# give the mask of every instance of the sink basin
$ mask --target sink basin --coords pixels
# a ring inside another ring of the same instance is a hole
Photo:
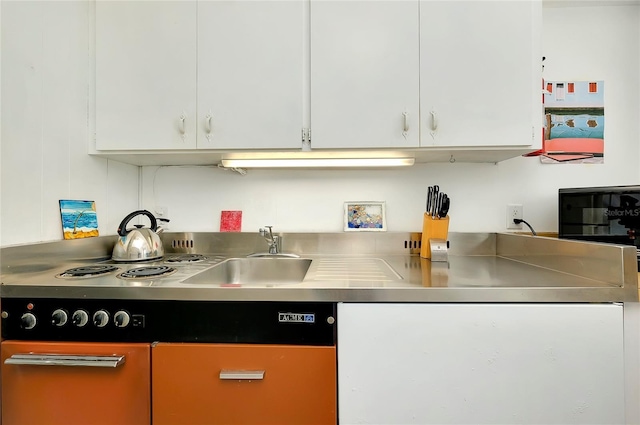
[[[261,257],[274,258],[299,258],[300,256],[296,254],[290,253],[278,253],[274,254],[268,253],[255,253],[247,255],[247,258]]]
[[[312,259],[277,257],[258,257],[254,258],[230,258],[185,280],[184,283],[195,284],[209,284],[226,286],[255,285],[264,285],[269,286],[293,284],[302,282],[311,264]]]

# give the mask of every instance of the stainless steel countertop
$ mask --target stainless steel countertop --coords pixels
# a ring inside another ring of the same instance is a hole
[[[162,236],[168,251],[166,258],[179,253],[199,253],[208,257],[205,262],[176,266],[175,274],[162,278],[125,280],[110,276],[71,280],[54,277],[66,269],[104,261],[115,238],[96,238],[92,241],[68,241],[4,248],[0,251],[2,266],[0,297],[90,298],[257,301],[440,302],[638,302],[636,250],[630,247],[509,234],[450,234],[451,245],[448,263],[436,263],[419,257],[415,241],[420,241],[420,233],[356,234],[283,234],[283,249],[313,260],[303,282],[286,285],[266,286],[248,282],[228,287],[205,283],[185,283],[186,279],[205,271],[228,258],[241,257],[264,248],[264,241],[252,234],[205,234],[177,233]],[[372,260],[382,273],[377,277],[366,277],[350,272],[350,268]],[[166,265],[162,260],[149,263],[117,264],[119,272],[144,265]],[[344,273],[324,273],[323,266],[339,262]]]

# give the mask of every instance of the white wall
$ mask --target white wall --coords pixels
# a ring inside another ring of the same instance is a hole
[[[640,43],[638,6],[545,7],[543,53],[546,57],[544,77],[548,79],[601,79],[606,82],[605,105],[605,165],[541,165],[537,158],[517,158],[496,164],[425,164],[402,170],[348,171],[250,171],[246,177],[212,168],[180,167],[143,167],[141,205],[153,211],[156,206],[168,206],[172,231],[218,231],[220,210],[239,209],[244,210],[243,231],[252,231],[269,223],[279,231],[307,231],[338,232],[342,230],[342,204],[348,200],[387,200],[388,225],[391,231],[420,231],[426,186],[437,183],[452,196],[451,231],[505,231],[505,204],[522,202],[526,219],[539,231],[557,231],[557,188],[577,186],[638,184],[640,180],[639,118]],[[94,97],[92,3],[88,1],[66,2],[53,1],[39,2],[2,0],[2,22],[1,77],[1,163],[0,246],[62,239],[58,199],[91,199],[97,202],[100,234],[114,234],[122,216],[138,207],[138,167],[86,156],[86,145],[93,137]]]
[[[1,185],[0,246],[63,239],[58,201],[62,199],[80,199],[96,201],[100,234],[114,234],[121,219],[138,206],[138,167],[87,156],[87,145],[93,135],[93,122],[90,118],[94,86],[93,67],[90,57],[93,51],[91,23],[93,18],[92,3],[87,1],[59,2],[5,1],[0,2],[2,42],[1,77],[2,112],[1,119]]]
[[[213,168],[193,167],[143,167],[142,206],[153,211],[156,206],[167,206],[173,231],[219,231],[220,210],[243,209],[243,231],[252,231],[269,224],[279,231],[342,232],[342,207],[345,200],[386,200],[388,225],[390,231],[420,231],[427,185],[439,184],[452,198],[450,231],[506,231],[506,203],[523,203],[525,219],[539,231],[557,231],[557,189],[563,187],[639,184],[640,133],[639,124],[640,109],[638,100],[640,73],[638,62],[640,47],[638,6],[613,6],[561,7],[544,8],[543,56],[546,56],[544,78],[548,80],[584,79],[605,81],[605,163],[601,165],[542,165],[538,158],[516,158],[496,164],[424,164],[401,170],[367,171],[328,171],[324,170],[268,171],[250,170],[248,175],[242,176]]]

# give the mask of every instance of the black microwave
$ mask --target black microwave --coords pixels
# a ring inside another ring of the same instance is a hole
[[[571,188],[559,189],[559,215],[558,224],[560,238],[583,240],[636,246],[640,257],[640,186],[611,186],[605,187]]]

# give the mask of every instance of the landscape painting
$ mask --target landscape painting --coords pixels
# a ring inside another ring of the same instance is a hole
[[[94,201],[74,200],[59,200],[64,240],[76,239],[99,236],[98,228],[96,207]]]
[[[543,147],[540,157],[542,163],[577,163],[600,164],[604,163],[604,81],[547,81],[544,87],[544,108],[545,114]]]

